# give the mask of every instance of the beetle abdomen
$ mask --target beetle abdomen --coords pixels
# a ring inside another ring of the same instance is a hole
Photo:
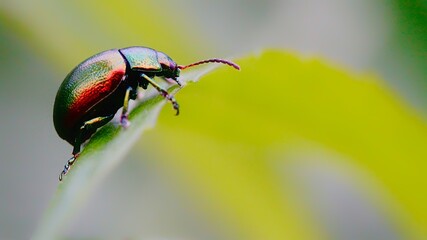
[[[126,64],[124,59],[118,50],[108,50],[93,56],[83,62],[69,73],[61,85],[56,96],[53,115],[55,128],[59,136],[64,139],[73,144],[76,127],[80,128],[87,113],[90,109],[113,93],[118,86],[125,75],[126,71]]]

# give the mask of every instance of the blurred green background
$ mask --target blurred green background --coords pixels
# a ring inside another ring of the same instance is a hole
[[[145,134],[124,162],[101,184],[62,236],[72,239],[367,239],[427,239],[426,166],[427,46],[427,4],[423,1],[390,1],[286,0],[250,1],[236,0],[203,2],[194,0],[180,1],[31,1],[0,1],[0,69],[2,76],[0,83],[0,239],[26,239],[30,238],[57,187],[57,175],[70,155],[71,147],[57,136],[52,124],[52,108],[57,89],[67,73],[84,59],[102,50],[136,45],[149,46],[167,53],[180,64],[211,57],[246,57],[238,63],[248,67],[237,73],[224,69],[183,90],[176,96],[182,107],[182,115],[176,118],[168,105],[162,112],[157,127]],[[287,54],[261,53],[272,48],[284,50]],[[232,79],[219,79],[226,74]]]

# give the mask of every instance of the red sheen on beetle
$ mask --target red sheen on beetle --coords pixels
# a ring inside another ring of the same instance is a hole
[[[115,90],[119,84],[125,74],[125,69],[116,69],[109,74],[108,74],[104,81],[100,81],[99,83],[87,88],[81,88],[74,102],[70,106],[65,121],[67,126],[71,127],[87,112],[101,100],[107,96]]]

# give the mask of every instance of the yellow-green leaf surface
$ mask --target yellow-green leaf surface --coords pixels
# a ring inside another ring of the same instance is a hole
[[[34,239],[50,239],[59,236],[94,188],[121,160],[142,132],[157,123],[156,127],[141,138],[138,148],[154,157],[141,159],[151,161],[164,170],[164,175],[176,179],[177,187],[182,188],[198,208],[232,239],[329,239],[335,234],[319,220],[310,204],[317,201],[303,196],[304,186],[296,180],[293,166],[308,158],[314,159],[312,168],[323,168],[323,163],[333,165],[337,163],[348,167],[338,169],[358,183],[359,191],[380,212],[380,216],[406,238],[424,237],[427,220],[426,202],[427,195],[423,189],[427,182],[424,172],[427,158],[424,147],[427,142],[427,126],[411,108],[374,76],[351,74],[316,59],[304,59],[278,51],[269,51],[260,55],[243,58],[238,62],[242,68],[240,72],[224,67],[204,76],[202,81],[186,86],[178,95],[181,111],[180,117],[170,117],[171,109],[167,109],[157,122],[157,116],[164,103],[159,97],[145,101],[131,113],[132,126],[124,132],[115,124],[108,124],[95,135],[83,151],[80,159],[60,187],[37,230]],[[183,79],[196,79],[210,70],[200,71]],[[301,176],[311,179],[308,171]],[[334,193],[338,199],[341,193]],[[348,218],[358,217],[349,214]]]
[[[376,76],[368,74],[352,74],[316,59],[302,59],[286,53],[270,51],[261,55],[245,58],[238,62],[243,71],[237,72],[224,68],[208,75],[203,80],[184,89],[179,96],[182,112],[179,118],[169,118],[169,112],[161,116],[156,129],[145,135],[139,148],[158,156],[154,161],[159,167],[178,180],[179,185],[194,201],[196,207],[201,209],[220,226],[241,239],[330,239],[330,234],[299,195],[301,190],[298,184],[285,174],[295,162],[294,153],[312,158],[326,158],[327,165],[339,164],[347,166],[349,173],[343,172],[359,184],[361,193],[382,213],[382,217],[404,238],[426,237],[427,221],[426,163],[427,125],[410,106],[405,103]],[[310,145],[341,157],[336,160],[328,160],[328,155],[320,156]],[[350,214],[347,218],[356,218]]]

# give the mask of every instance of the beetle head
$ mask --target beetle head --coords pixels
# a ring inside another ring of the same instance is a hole
[[[161,73],[163,77],[168,78],[174,79],[176,81],[180,74],[180,70],[178,67],[178,66],[169,56],[162,52],[158,52],[157,54],[159,63],[160,63],[162,68],[162,72]]]
[[[209,63],[219,63],[228,65],[240,71],[240,67],[236,64],[230,61],[216,58],[199,61],[188,65],[178,65],[167,55],[162,52],[157,52],[158,60],[161,65],[162,69],[161,73],[163,77],[172,79],[178,83],[181,87],[181,83],[176,79],[179,77],[180,73],[181,70],[185,69],[202,64]]]

